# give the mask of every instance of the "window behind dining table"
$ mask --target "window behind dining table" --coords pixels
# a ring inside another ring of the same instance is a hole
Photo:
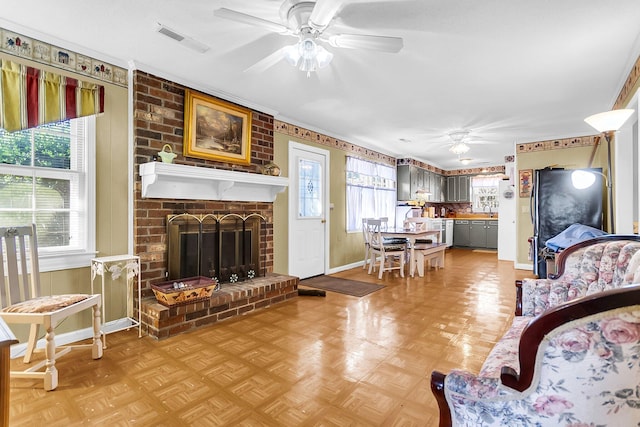
[[[346,161],[346,181],[347,231],[357,231],[362,229],[362,218],[381,217],[389,217],[389,224],[395,223],[396,189],[396,167],[360,159],[355,157],[347,156]]]

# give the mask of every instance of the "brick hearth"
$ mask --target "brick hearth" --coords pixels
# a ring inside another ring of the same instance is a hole
[[[209,300],[170,307],[165,306],[157,302],[155,297],[143,299],[141,304],[143,329],[148,335],[158,339],[164,339],[192,329],[207,325],[281,302],[296,296],[299,279],[293,276],[273,274],[269,274],[265,277],[261,277],[234,284],[224,283],[219,290],[215,292]]]

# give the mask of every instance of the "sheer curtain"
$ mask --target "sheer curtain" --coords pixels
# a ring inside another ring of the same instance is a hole
[[[503,175],[479,175],[471,177],[471,183],[472,187],[493,187],[497,188],[501,179]]]
[[[396,168],[391,166],[376,163],[352,157],[347,157],[346,173],[347,179],[346,203],[347,207],[347,231],[356,231],[362,229],[362,218],[377,217],[388,217],[391,224],[395,222],[396,188]]]
[[[498,187],[503,175],[479,175],[471,178],[473,208],[474,212],[483,212],[487,210],[495,212],[498,207],[499,202],[498,195]]]

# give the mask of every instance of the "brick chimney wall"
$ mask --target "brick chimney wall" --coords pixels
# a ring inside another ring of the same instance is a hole
[[[151,295],[150,284],[164,281],[167,268],[167,251],[166,220],[168,215],[184,213],[197,214],[219,214],[234,213],[241,214],[258,213],[267,218],[261,237],[261,271],[273,272],[273,204],[260,202],[239,202],[192,200],[142,198],[139,165],[154,160],[165,144],[169,144],[177,156],[173,163],[255,173],[260,173],[260,167],[273,160],[274,144],[273,139],[274,121],[272,116],[256,111],[252,111],[251,148],[251,165],[238,165],[193,158],[183,157],[184,111],[184,86],[140,71],[135,71],[133,76],[134,120],[134,160],[135,176],[134,199],[134,252],[141,257],[141,273],[143,296]]]

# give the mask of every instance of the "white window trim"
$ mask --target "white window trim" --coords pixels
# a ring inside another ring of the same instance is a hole
[[[83,195],[86,202],[86,220],[85,229],[86,243],[85,250],[81,251],[68,251],[70,252],[59,251],[53,254],[44,254],[40,253],[40,263],[41,271],[52,271],[73,268],[89,267],[92,259],[97,255],[96,246],[96,176],[96,131],[95,116],[89,116],[86,120],[86,127],[87,143],[85,157],[85,169],[86,177],[84,193]]]
[[[96,198],[95,192],[96,184],[96,133],[95,116],[88,116],[86,119],[86,127],[87,143],[85,155],[85,170],[86,178],[83,196],[86,202],[86,231],[85,229],[86,243],[85,250],[69,250],[59,249],[50,252],[45,248],[39,248],[39,266],[41,272],[55,271],[76,268],[90,267],[91,259],[96,257]]]

